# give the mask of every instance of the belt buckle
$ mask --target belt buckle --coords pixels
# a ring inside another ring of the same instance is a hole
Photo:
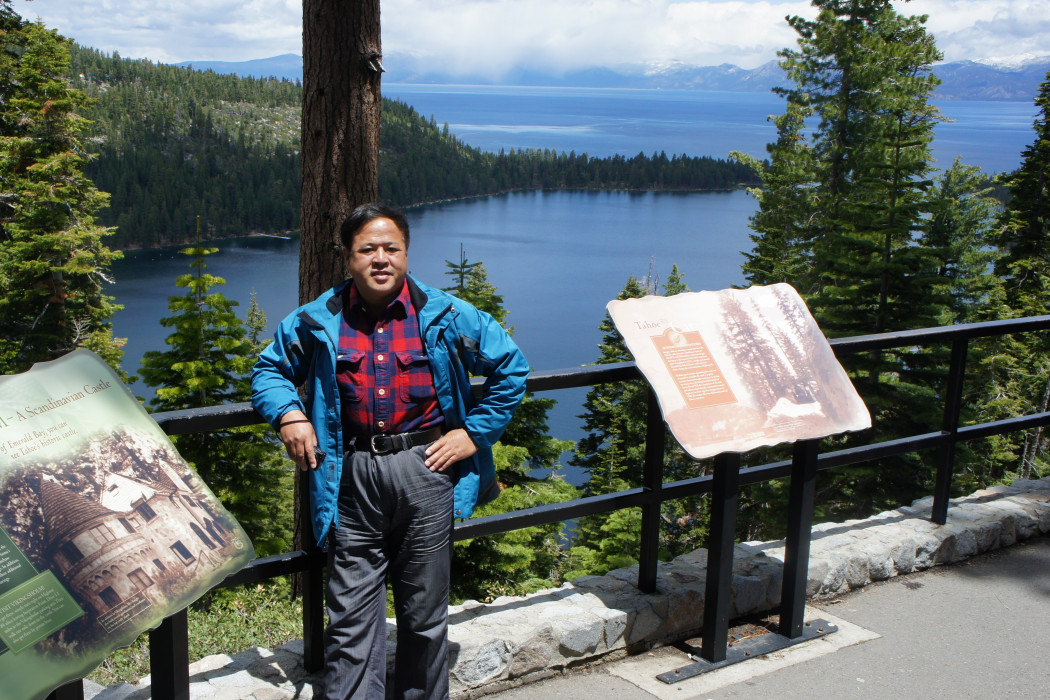
[[[376,438],[388,437],[381,434],[373,434],[370,438],[370,444],[371,450],[373,454],[380,455],[386,454],[393,451],[389,449],[385,450],[381,450],[376,444]]]

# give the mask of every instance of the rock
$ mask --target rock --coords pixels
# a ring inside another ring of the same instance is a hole
[[[610,651],[616,649],[622,648],[626,645],[625,634],[628,622],[628,615],[622,611],[598,605],[589,609],[591,613],[603,621],[603,641],[605,649]],[[695,611],[687,607],[683,601],[683,608],[673,607],[677,611],[681,611],[684,616],[692,615]]]
[[[766,584],[760,577],[751,575],[743,576],[734,574],[732,578],[733,595],[731,608],[738,617],[755,612],[762,608],[767,598]]]
[[[510,651],[505,641],[500,639],[494,639],[471,649],[461,649],[454,665],[450,662],[450,674],[454,675],[462,684],[469,688],[473,688],[487,681],[495,680],[500,677],[509,669]]]
[[[539,633],[529,638],[524,644],[513,650],[512,659],[508,671],[508,676],[512,679],[545,670],[551,665],[555,643],[552,628],[548,626],[540,629]]]

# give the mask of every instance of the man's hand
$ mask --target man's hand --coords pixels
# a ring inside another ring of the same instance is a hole
[[[279,431],[279,435],[286,449],[288,456],[301,470],[316,469],[318,465],[318,461],[314,452],[317,442],[316,435],[312,425],[301,411],[293,410],[281,417]]]
[[[477,448],[467,432],[463,429],[454,429],[445,434],[426,449],[425,453],[427,457],[424,464],[431,472],[444,471],[457,462],[470,457],[477,452]]]

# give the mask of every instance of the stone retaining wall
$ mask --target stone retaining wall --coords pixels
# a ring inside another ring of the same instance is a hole
[[[647,595],[636,589],[637,567],[615,570],[604,576],[585,577],[557,588],[528,596],[500,598],[487,605],[471,602],[450,609],[450,631],[452,695],[470,697],[483,694],[488,687],[503,686],[611,654],[641,650],[699,635],[702,625],[707,553],[703,548],[658,565],[657,592]],[[994,487],[951,501],[946,525],[931,523],[932,496],[864,520],[814,525],[806,594],[812,599],[828,598],[890,577],[958,561],[1050,531],[1050,478]],[[780,603],[784,541],[742,543],[734,549],[732,617],[772,610]]]

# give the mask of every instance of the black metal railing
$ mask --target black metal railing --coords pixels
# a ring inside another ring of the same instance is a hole
[[[940,430],[819,454],[817,440],[796,443],[793,459],[740,469],[738,454],[716,456],[713,474],[667,483],[663,481],[664,426],[654,395],[650,392],[642,487],[457,523],[453,536],[458,540],[495,534],[633,507],[642,508],[638,588],[649,593],[656,589],[660,508],[663,502],[709,493],[713,495],[707,595],[704,622],[704,657],[716,661],[724,657],[724,632],[728,608],[736,495],[738,487],[789,477],[791,481],[780,628],[790,636],[801,627],[813,507],[814,473],[926,449],[937,449],[935,492],[931,520],[943,525],[947,517],[956,445],[960,442],[1050,425],[1050,411],[960,427],[967,350],[972,339],[1050,329],[1050,315],[830,340],[836,356],[903,348],[950,345],[951,352],[944,391],[943,419]],[[294,574],[303,573],[303,622],[304,664],[308,670],[319,670],[323,663],[323,554],[314,546],[307,551],[298,551],[254,560],[219,586],[228,587]],[[152,697],[156,700],[189,700],[187,619],[185,610],[169,618],[150,634]],[[170,435],[205,432],[263,422],[248,403],[153,414],[154,419]],[[533,373],[528,382],[529,392],[560,390],[634,379],[641,376],[633,362]],[[83,700],[81,680],[53,691],[48,700]]]

